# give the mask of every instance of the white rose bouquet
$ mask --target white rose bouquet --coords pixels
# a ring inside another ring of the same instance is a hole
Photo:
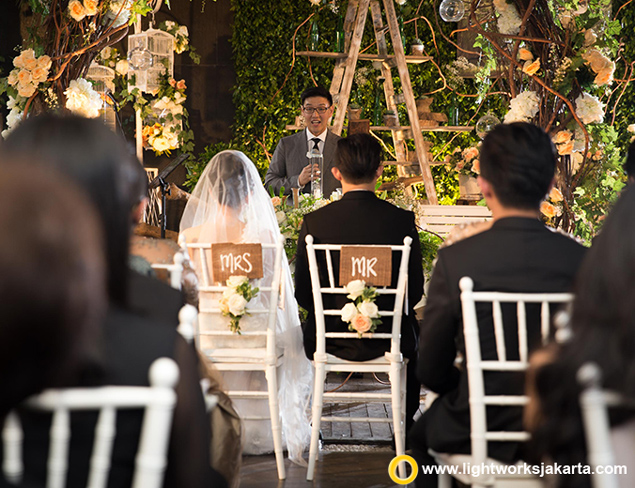
[[[228,288],[224,291],[219,303],[219,305],[222,315],[230,318],[230,322],[229,326],[231,331],[240,335],[240,327],[239,322],[243,315],[248,313],[246,309],[248,302],[259,292],[259,288],[251,286],[246,276],[232,276],[228,278],[226,283]]]
[[[375,300],[378,295],[376,288],[366,286],[364,280],[353,280],[346,285],[347,297],[353,301],[346,304],[341,310],[341,317],[342,321],[348,323],[348,330],[357,332],[360,339],[364,333],[371,333],[375,331],[378,325],[382,323]]]

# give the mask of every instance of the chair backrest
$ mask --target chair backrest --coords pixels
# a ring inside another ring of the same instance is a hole
[[[316,328],[316,355],[324,355],[326,347],[326,338],[357,340],[359,336],[356,332],[326,332],[325,316],[341,316],[341,309],[324,309],[323,295],[347,295],[346,287],[336,286],[333,268],[333,260],[332,253],[341,252],[342,244],[314,244],[314,237],[307,234],[306,239],[308,258],[315,312]],[[391,339],[391,354],[400,354],[401,323],[406,293],[408,266],[412,238],[408,236],[403,239],[403,245],[375,246],[379,247],[390,247],[392,253],[401,253],[397,283],[395,287],[384,287],[376,289],[379,295],[394,295],[395,299],[392,308],[388,310],[379,310],[380,317],[392,317],[392,333],[363,333],[361,338],[376,339]],[[321,286],[317,256],[318,252],[324,252],[328,276],[328,286]],[[365,245],[363,247],[375,247]],[[345,328],[344,322],[341,327]]]
[[[475,464],[484,463],[487,457],[487,441],[503,441],[522,442],[528,440],[529,433],[521,431],[488,431],[486,408],[493,405],[499,406],[520,407],[526,405],[528,398],[524,395],[488,395],[485,391],[484,371],[523,372],[527,370],[529,357],[527,304],[540,304],[540,333],[543,344],[550,339],[551,304],[563,304],[571,302],[573,298],[572,293],[519,293],[484,291],[473,292],[473,279],[464,276],[459,282],[461,297],[469,391],[472,454]],[[476,303],[491,303],[497,359],[488,361],[482,359]],[[508,353],[505,338],[502,307],[503,303],[516,303],[516,311],[518,350],[517,358],[514,350]]]
[[[179,378],[179,369],[175,362],[168,358],[158,358],[151,366],[149,372],[150,387],[110,386],[94,388],[75,388],[47,390],[27,400],[24,408],[52,412],[53,416],[50,433],[46,488],[65,488],[68,469],[71,411],[99,411],[90,464],[88,487],[93,488],[106,487],[110,468],[114,439],[116,435],[116,410],[121,409],[145,409],[136,459],[132,488],[160,488],[163,483],[164,472],[167,461],[167,452],[176,398],[174,388]],[[22,445],[23,434],[17,412],[11,412],[6,419],[3,431],[4,457],[2,467],[5,476],[10,482],[19,483],[23,476]]]
[[[198,327],[194,334],[199,348],[201,334],[211,336],[233,336],[238,340],[252,336],[267,336],[266,344],[267,354],[275,355],[276,341],[275,337],[276,331],[277,308],[279,302],[282,277],[282,261],[284,249],[284,237],[280,236],[276,243],[262,243],[263,269],[265,269],[266,252],[274,255],[274,267],[269,283],[265,282],[257,285],[259,289],[258,295],[268,298],[261,302],[263,306],[247,305],[247,312],[251,315],[267,314],[267,327],[263,330],[255,330],[243,331],[238,335],[228,329],[224,330],[202,331]],[[182,240],[182,245],[193,255],[193,259],[197,262],[201,277],[199,277],[199,294],[201,298],[205,294],[221,294],[228,288],[223,284],[213,282],[211,263],[208,257],[212,244],[208,243],[187,243]],[[223,315],[219,307],[203,307],[202,302],[199,308],[199,313]]]
[[[180,290],[182,285],[182,279],[184,266],[182,265],[187,258],[183,251],[178,251],[180,252],[175,253],[173,260],[173,264],[152,264],[151,267],[156,270],[166,270],[169,276],[170,286],[175,289]]]
[[[419,219],[418,225],[423,229],[435,233],[444,239],[456,225],[469,223],[480,222],[491,220],[492,216],[491,212],[488,207],[475,205],[420,205],[418,213]]]
[[[584,388],[579,398],[586,442],[588,463],[593,471],[591,478],[593,488],[619,488],[618,475],[613,471],[598,468],[599,466],[604,467],[615,465],[615,455],[611,439],[608,407],[623,405],[624,401],[617,393],[601,390],[602,372],[596,363],[586,363],[578,371],[577,377],[578,381]]]

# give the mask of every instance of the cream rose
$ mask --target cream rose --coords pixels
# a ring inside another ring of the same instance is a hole
[[[236,288],[248,282],[248,278],[246,276],[242,275],[235,275],[229,277],[226,282],[227,286],[232,288]]]
[[[41,68],[37,67],[39,68],[36,68],[31,72],[32,78],[35,83],[40,83],[45,82],[48,76],[49,70],[47,69]]]
[[[235,294],[229,298],[227,302],[228,307],[231,314],[235,316],[239,316],[244,314],[246,306],[248,302],[243,296],[238,294]]]
[[[129,69],[129,65],[127,60],[123,59],[125,60],[121,60],[116,63],[115,69],[117,73],[123,76],[127,75]]]
[[[20,55],[15,58],[13,62],[14,66],[18,68],[26,68],[26,61],[29,60],[35,59],[35,57],[33,49],[28,49],[23,51],[22,51]]]
[[[351,322],[351,321],[358,313],[357,307],[356,307],[354,303],[350,302],[349,301],[341,310],[341,318],[343,322]]]
[[[354,300],[361,296],[364,290],[365,286],[365,282],[362,280],[353,280],[347,284],[345,288],[348,293],[347,298]]]
[[[276,212],[276,218],[279,225],[282,225],[286,220],[286,215],[284,211],[280,210]]]
[[[9,73],[8,80],[7,80],[9,84],[13,86],[17,84],[19,81],[18,75],[21,69],[17,68],[13,70]]]
[[[31,72],[25,69],[22,69],[18,74],[17,79],[18,77],[18,83],[22,85],[25,85],[31,83],[32,79],[32,77]]]
[[[359,333],[364,333],[369,331],[372,325],[372,322],[370,318],[365,316],[361,314],[356,314],[353,318],[351,322],[352,327]]]
[[[22,97],[28,98],[30,97],[35,93],[36,89],[35,84],[34,86],[31,82],[26,84],[19,84],[18,87],[18,94]]]
[[[49,70],[52,64],[52,61],[50,57],[51,56],[45,55],[41,56],[37,59],[37,67],[43,69]]]
[[[379,318],[379,311],[377,306],[374,302],[370,301],[363,301],[358,307],[360,313],[370,318]]]
[[[556,144],[561,144],[570,141],[573,135],[570,130],[561,130],[554,135],[553,142]]]

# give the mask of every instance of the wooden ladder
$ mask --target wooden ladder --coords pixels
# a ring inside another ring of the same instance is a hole
[[[350,0],[344,22],[345,40],[345,53],[332,56],[337,59],[333,74],[330,90],[337,108],[332,127],[334,133],[341,135],[358,59],[377,60],[381,61],[381,72],[385,80],[383,84],[387,108],[397,113],[397,107],[391,70],[396,66],[401,81],[403,96],[402,103],[406,104],[410,127],[396,127],[391,129],[397,160],[391,164],[404,165],[414,164],[406,160],[406,137],[414,139],[416,153],[429,204],[437,204],[438,200],[427,154],[427,148],[423,137],[416,106],[398,22],[393,0],[383,0],[383,4],[394,53],[389,55],[385,35],[386,30],[383,23],[382,10],[379,0]],[[369,7],[371,11],[378,55],[359,54]],[[414,58],[414,62],[424,62],[431,58],[420,56]],[[317,53],[305,52],[298,54],[315,55]],[[418,176],[415,181],[421,181]]]

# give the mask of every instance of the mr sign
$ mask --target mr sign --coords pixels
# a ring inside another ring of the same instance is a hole
[[[263,277],[262,261],[262,248],[260,244],[246,244],[220,243],[211,245],[212,272],[214,281],[224,283],[230,276],[239,275],[243,275],[250,279],[257,279]]]
[[[353,280],[364,280],[367,284],[377,286],[388,286],[391,284],[392,264],[392,255],[390,247],[373,246],[342,246],[341,250],[340,267],[340,284],[345,284]]]

